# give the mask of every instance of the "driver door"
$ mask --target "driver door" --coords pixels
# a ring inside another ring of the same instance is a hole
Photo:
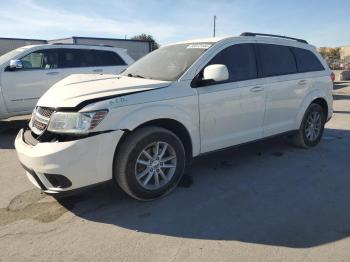
[[[24,56],[21,60],[23,67],[22,69],[17,69],[12,71],[7,68],[3,73],[1,80],[1,84],[3,89],[3,94],[6,106],[9,113],[18,112],[29,112],[33,110],[38,100],[44,93],[48,89],[55,83],[61,79],[61,71],[58,67],[58,49],[45,49],[43,50],[38,50]]]
[[[265,108],[265,92],[258,78],[255,50],[254,45],[250,43],[244,43],[229,46],[224,49],[215,56],[207,65],[216,64],[221,64],[226,65],[229,73],[229,80],[224,82],[213,82],[204,86],[198,87],[200,120],[201,148],[202,153],[224,148],[261,138]]]

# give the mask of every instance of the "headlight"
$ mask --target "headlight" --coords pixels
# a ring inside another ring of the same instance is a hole
[[[52,115],[48,127],[48,131],[56,133],[84,134],[88,133],[98,125],[104,118],[107,114],[109,110],[99,110],[101,111],[88,112],[84,113],[72,112],[57,112]]]

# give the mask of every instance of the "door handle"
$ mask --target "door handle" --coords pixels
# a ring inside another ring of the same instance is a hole
[[[259,92],[264,91],[264,87],[258,86],[251,88],[250,91],[255,93]]]
[[[308,82],[305,80],[301,80],[297,83],[300,85],[304,85]]]
[[[56,75],[60,73],[58,72],[50,72],[46,73],[46,75]]]
[[[94,69],[93,72],[103,72],[103,69]]]

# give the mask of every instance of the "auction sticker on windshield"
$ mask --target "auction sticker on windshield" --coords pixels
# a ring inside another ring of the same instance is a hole
[[[211,44],[191,44],[187,46],[187,49],[207,49],[211,47],[213,45]]]

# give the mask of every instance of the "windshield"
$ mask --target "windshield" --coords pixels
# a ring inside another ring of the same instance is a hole
[[[163,47],[152,52],[139,60],[133,64],[121,74],[125,76],[145,78],[158,80],[171,81],[178,80],[181,75],[210,47],[213,43],[191,43],[187,44],[177,44]]]
[[[30,47],[26,46],[25,47],[21,47],[13,50],[0,56],[0,64],[2,64],[12,59],[19,54]]]

